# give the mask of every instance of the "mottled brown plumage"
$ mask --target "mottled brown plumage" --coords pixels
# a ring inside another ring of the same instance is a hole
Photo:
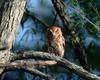
[[[61,28],[57,26],[51,26],[53,27],[49,27],[47,30],[47,38],[48,52],[51,54],[53,54],[57,56],[63,57],[64,56],[64,52],[65,40],[62,33]]]

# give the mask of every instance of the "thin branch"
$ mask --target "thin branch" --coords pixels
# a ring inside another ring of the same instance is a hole
[[[54,17],[54,19],[51,26],[53,26],[54,25],[57,18],[57,14],[58,16],[57,12]]]
[[[100,17],[97,7],[93,6],[92,2],[91,4],[90,2],[90,7],[91,5],[93,9],[96,13],[98,17],[99,19]]]
[[[0,74],[0,80],[4,74],[9,71],[21,71],[29,73],[33,75],[34,77],[34,75],[39,76],[44,79],[49,80],[56,80],[54,79],[49,75],[45,74],[42,72],[36,69],[30,68],[18,68],[12,67],[14,68],[6,68],[2,74],[1,76]]]
[[[79,15],[88,22],[92,25],[93,25],[95,29],[100,30],[99,26],[98,26],[90,20],[85,16],[79,13],[77,9],[78,8],[73,7],[73,9],[77,14],[78,15]]]
[[[90,73],[82,68],[82,67],[76,65],[70,62],[66,59],[56,56],[50,54],[45,52],[24,52],[24,54],[20,56],[15,55],[15,56],[12,57],[11,61],[21,60],[26,59],[36,59],[41,60],[39,59],[44,60],[52,60],[56,61],[58,65],[67,69],[77,74],[82,77],[87,79],[88,80],[100,80],[100,77],[97,76],[91,73]]]
[[[25,14],[29,16],[34,20],[35,19],[39,22],[46,27],[49,27],[49,25],[39,19],[31,13],[26,9],[26,10]]]

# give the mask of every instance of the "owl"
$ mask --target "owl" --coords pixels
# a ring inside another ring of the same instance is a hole
[[[48,48],[48,52],[53,55],[63,57],[64,56],[64,52],[65,40],[60,27],[56,26],[52,26],[52,27],[47,28],[47,42]]]

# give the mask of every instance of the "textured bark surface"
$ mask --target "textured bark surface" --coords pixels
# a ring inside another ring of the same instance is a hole
[[[7,63],[9,59],[10,55],[8,55],[12,52],[10,50],[12,47],[13,42],[15,38],[15,34],[16,30],[17,29],[19,24],[20,24],[21,19],[23,15],[24,9],[26,2],[26,0],[0,0],[0,49],[6,47],[8,48],[5,50],[0,50],[0,63]]]
[[[100,77],[96,76],[96,75],[89,72],[85,70],[80,66],[78,66],[70,62],[66,59],[62,58],[58,56],[55,56],[45,52],[41,52],[37,51],[39,52],[33,51],[35,52],[30,51],[28,52],[23,52],[25,53],[19,56],[18,55],[12,56],[11,62],[12,61],[20,60],[29,59],[33,59],[40,60],[38,59],[43,60],[51,60],[56,61],[58,66],[62,66],[61,67],[71,71],[71,72],[76,74],[82,77],[86,80],[100,80]]]

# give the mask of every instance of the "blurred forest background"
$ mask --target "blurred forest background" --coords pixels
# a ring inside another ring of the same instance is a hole
[[[99,51],[100,47],[100,11],[100,0],[64,0],[64,2],[66,6],[66,12],[69,16],[71,20],[70,25],[77,31],[77,35],[78,35],[81,41],[82,45],[85,50],[89,62],[91,66],[91,72],[96,74],[96,75],[100,76],[100,55]],[[16,38],[13,48],[13,51],[24,51],[28,50],[43,51],[47,51],[46,40],[46,31],[47,27],[43,24],[41,23],[41,21],[47,25],[50,26],[53,24],[55,16],[56,16],[56,12],[51,1],[52,0],[27,0],[27,2],[26,9],[29,11],[30,15],[24,15],[19,28],[17,31]],[[66,46],[65,55],[64,57],[68,59],[70,61],[74,63],[79,65],[78,59],[76,58],[74,53],[72,44],[70,39],[70,35],[63,34],[66,36]],[[52,74],[54,77],[55,75],[57,76],[57,80],[66,80],[67,78],[66,71],[56,66],[47,69],[47,73]],[[57,17],[54,24],[55,25],[61,26],[63,29],[63,25],[58,15]],[[35,80],[31,75],[27,74],[27,80]],[[72,75],[73,79],[71,80],[78,80],[78,76],[74,74]],[[37,19],[42,20],[40,21],[37,20]],[[70,72],[67,73],[70,74]],[[38,80],[40,79],[35,79]],[[80,78],[79,80],[81,80]]]

